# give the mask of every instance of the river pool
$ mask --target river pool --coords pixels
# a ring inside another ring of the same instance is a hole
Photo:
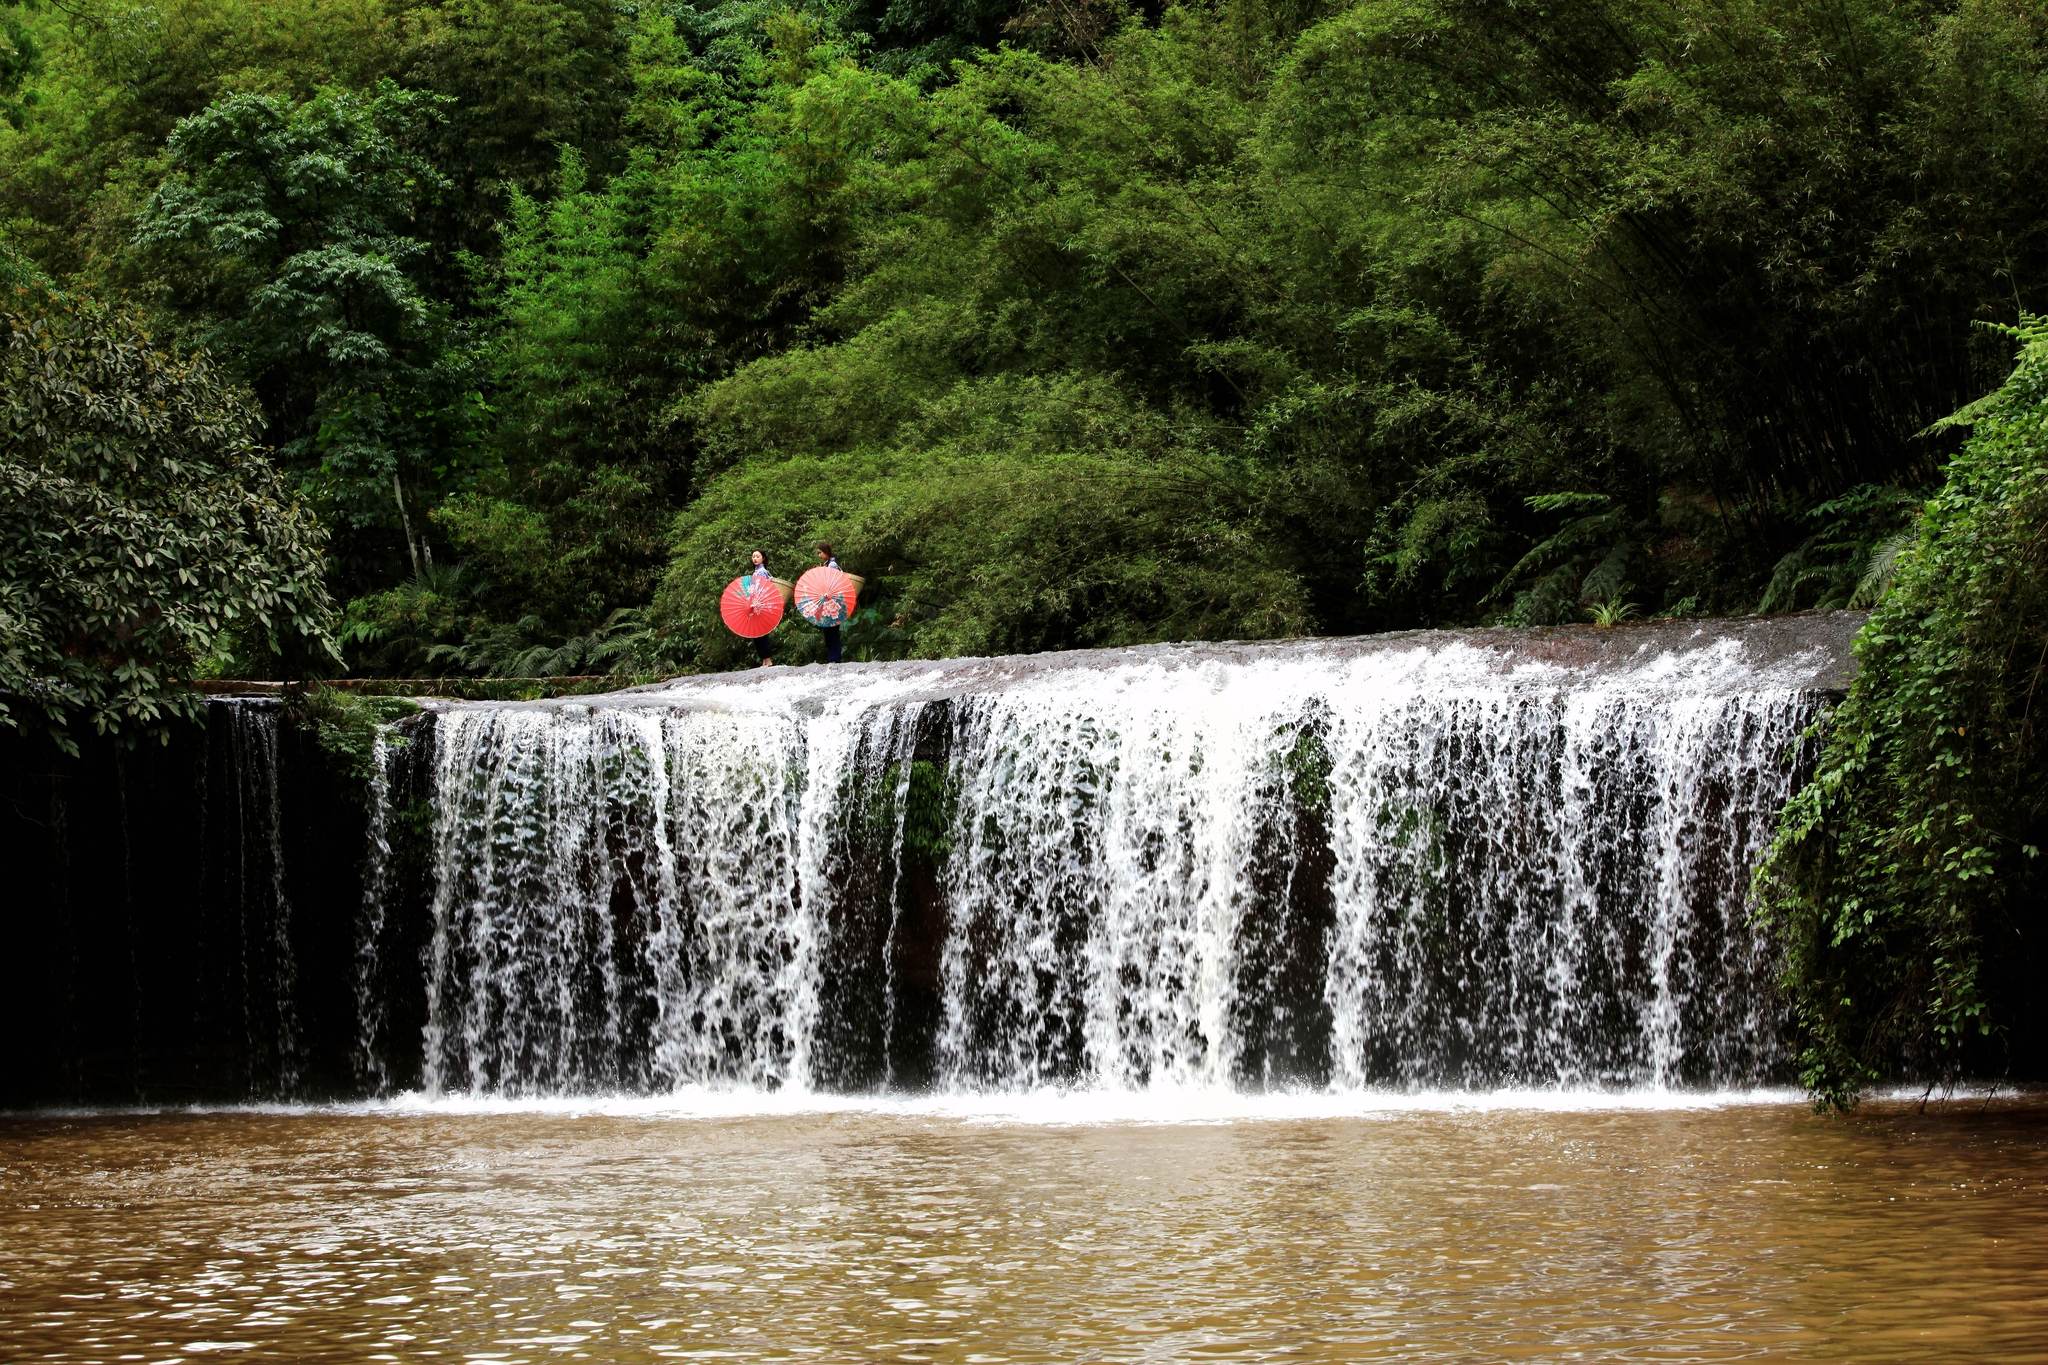
[[[1769,1355],[1851,1360],[2048,1359],[2048,1102],[2038,1097],[1875,1103],[1848,1120],[1818,1117],[1793,1097],[1107,1098],[825,1102],[740,1095],[532,1105],[404,1102],[372,1108],[49,1115],[0,1119],[0,1357],[13,1362],[197,1360],[575,1360],[1292,1361],[1524,1359],[1723,1360]]]

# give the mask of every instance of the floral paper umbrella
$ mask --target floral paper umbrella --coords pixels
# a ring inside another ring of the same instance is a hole
[[[726,625],[743,638],[759,638],[771,632],[783,617],[786,599],[774,581],[745,574],[733,580],[725,589],[720,600],[720,614]]]
[[[826,628],[844,625],[854,613],[860,579],[833,566],[822,565],[808,570],[797,579],[795,586],[795,605],[804,619],[817,627]]]

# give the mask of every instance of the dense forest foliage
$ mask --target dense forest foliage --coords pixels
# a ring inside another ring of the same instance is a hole
[[[560,675],[724,667],[743,658],[713,604],[752,548],[792,573],[825,537],[870,585],[846,641],[852,659],[1185,639],[1777,610],[1880,601],[1860,685],[1772,867],[1774,913],[1800,944],[1816,1086],[1847,1095],[1884,1055],[1997,1032],[2016,997],[1977,970],[2015,923],[2006,892],[2041,815],[1999,785],[2040,785],[2031,636],[1993,631],[2020,582],[2042,607],[2038,325],[2048,302],[2048,9],[2035,0],[964,0],[16,0],[0,4],[0,352],[5,365],[0,690],[59,726],[81,706],[105,726],[152,718],[174,680],[197,672]]]
[[[972,5],[538,0],[83,0],[0,5],[0,227],[13,268],[141,318],[167,353],[205,356],[249,393],[277,465],[323,525],[345,668],[358,673],[565,673],[723,665],[737,656],[711,605],[752,547],[793,571],[826,536],[872,584],[852,657],[1826,605],[1870,593],[1955,441],[1921,432],[2003,378],[2013,345],[1982,327],[2048,304],[2048,12],[2028,0],[1909,5],[1877,0],[1613,0],[1565,7],[1482,0],[1117,5],[1106,0],[982,0]],[[212,667],[247,672],[280,665],[260,629],[227,639]]]

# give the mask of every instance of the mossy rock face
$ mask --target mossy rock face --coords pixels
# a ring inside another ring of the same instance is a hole
[[[431,838],[436,825],[437,811],[431,800],[423,795],[393,812],[392,820],[394,842],[401,838],[415,842],[424,847]]]
[[[1336,910],[1331,895],[1332,845],[1329,830],[1333,763],[1327,740],[1328,715],[1314,707],[1297,723],[1277,731],[1268,749],[1274,756],[1260,797],[1263,811],[1254,863],[1257,910],[1246,913],[1237,932],[1238,986],[1233,1006],[1235,1033],[1241,1041],[1236,1063],[1237,1082],[1251,1087],[1320,1086],[1329,1081],[1331,1010],[1323,991],[1323,969]]]
[[[1292,744],[1282,753],[1280,761],[1287,789],[1298,813],[1311,814],[1320,819],[1328,814],[1332,760],[1320,726],[1312,719],[1300,728]]]
[[[952,850],[959,793],[958,779],[945,765],[931,760],[912,760],[910,768],[903,833],[902,855],[907,859],[916,858],[933,869],[942,864]]]
[[[1383,803],[1375,814],[1376,824],[1384,840],[1391,846],[1408,854],[1415,872],[1433,889],[1441,887],[1448,873],[1448,858],[1445,816],[1435,806],[1419,802],[1394,800]]]

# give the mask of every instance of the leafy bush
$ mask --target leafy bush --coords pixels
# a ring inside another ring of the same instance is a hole
[[[357,669],[389,676],[437,677],[453,674],[530,678],[600,673],[618,677],[651,666],[654,638],[641,609],[616,608],[589,630],[565,636],[544,616],[530,612],[511,620],[495,619],[473,593],[468,566],[434,566],[395,588],[353,599],[347,606],[341,639]]]
[[[1519,584],[1507,616],[1514,624],[1552,624],[1573,619],[1584,607],[1598,624],[1611,625],[1625,618],[1599,609],[1607,605],[1618,607],[1629,584],[1630,558],[1639,556],[1645,529],[1614,499],[1604,494],[1563,493],[1534,496],[1526,500],[1532,512],[1571,514],[1561,527],[1522,556],[1493,594],[1499,599]]]
[[[2009,332],[2022,343],[2017,366],[2002,388],[1948,420],[1972,431],[1898,561],[1895,582],[1858,638],[1859,675],[1828,723],[1816,775],[1785,810],[1773,849],[1759,877],[1763,913],[1787,947],[1787,984],[1805,1040],[1802,1077],[1824,1103],[1847,1106],[1865,1085],[1903,1066],[1936,1077],[2002,1069],[2010,1057],[2034,1057],[2047,1035],[2039,1004],[2040,939],[2048,893],[2040,852],[2048,827],[2048,547],[2048,321],[2033,317]]]
[[[593,630],[565,639],[552,638],[543,619],[529,615],[511,623],[480,623],[460,642],[436,645],[427,651],[430,664],[451,664],[464,672],[501,677],[561,677],[589,674],[623,675],[645,662],[652,646],[652,635],[639,610],[619,608]]]
[[[30,281],[0,294],[0,725],[22,725],[21,708],[38,717],[61,747],[75,751],[72,726],[125,734],[160,732],[167,717],[196,715],[197,699],[182,683],[232,631],[251,630],[298,667],[334,659],[333,610],[323,575],[324,534],[258,445],[255,405],[205,358],[160,349],[134,317]]]
[[[377,739],[391,723],[420,711],[419,704],[407,698],[383,696],[360,696],[332,687],[317,687],[294,696],[286,714],[295,722],[310,727],[319,745],[341,769],[358,782],[366,783],[373,777]]]
[[[351,599],[346,605],[340,639],[353,672],[421,676],[433,671],[428,663],[434,649],[461,638],[471,628],[477,615],[463,566],[438,564],[426,567],[414,577],[385,590]]]

